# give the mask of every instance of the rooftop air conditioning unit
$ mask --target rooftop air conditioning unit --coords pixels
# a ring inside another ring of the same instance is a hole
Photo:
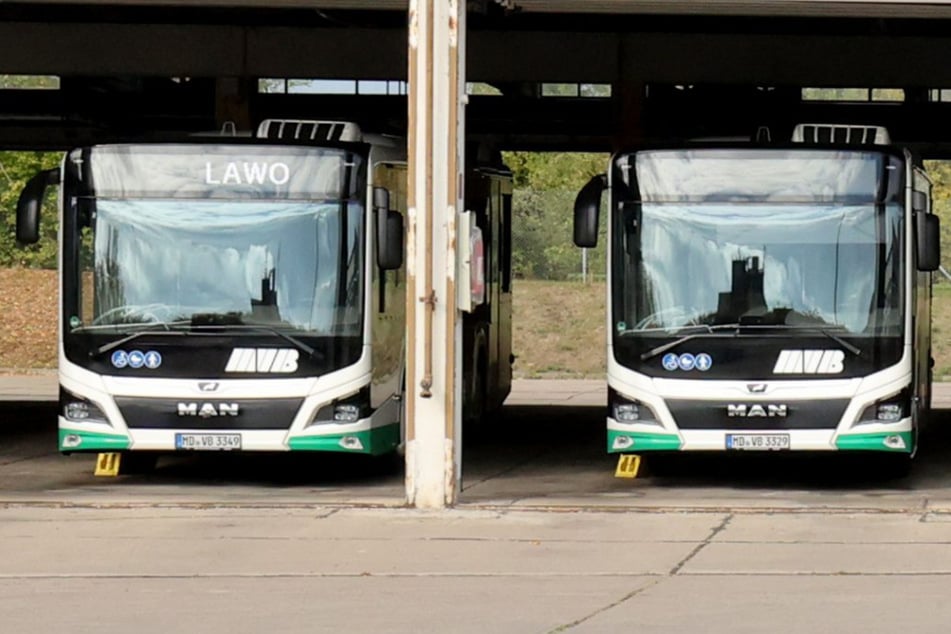
[[[356,123],[343,121],[268,119],[261,122],[256,133],[256,137],[271,140],[299,140],[322,141],[358,142],[362,140],[361,128]]]
[[[879,126],[848,125],[836,124],[799,124],[794,128],[792,141],[797,143],[864,145],[886,145],[890,143],[889,133],[885,127]]]

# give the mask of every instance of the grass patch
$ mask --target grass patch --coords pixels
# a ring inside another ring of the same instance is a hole
[[[519,279],[513,282],[513,349],[516,359],[513,371],[516,378],[603,378],[606,372],[605,313],[605,282],[582,283],[578,282],[555,282]]]
[[[933,290],[932,317],[932,350],[935,361],[934,380],[951,380],[951,282],[934,283]]]

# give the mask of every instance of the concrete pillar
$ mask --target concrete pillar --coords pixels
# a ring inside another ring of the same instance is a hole
[[[409,44],[408,153],[409,161],[407,279],[406,485],[407,503],[420,508],[440,508],[455,503],[459,487],[461,461],[459,363],[456,356],[462,342],[455,296],[455,219],[462,197],[464,106],[464,57],[465,3],[459,0],[409,0]]]

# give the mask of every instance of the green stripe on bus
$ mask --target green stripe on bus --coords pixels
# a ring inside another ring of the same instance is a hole
[[[394,451],[400,443],[400,425],[396,423],[367,430],[343,434],[293,437],[289,441],[289,449],[297,451],[328,451],[380,455]],[[347,444],[356,445],[355,439],[359,441],[359,446],[351,448]]]
[[[878,451],[909,453],[914,449],[912,432],[908,431],[900,431],[902,432],[854,434],[844,434],[836,437],[836,449],[843,450]],[[884,441],[890,437],[901,437],[904,446],[898,447],[888,446]]]
[[[681,441],[678,435],[662,433],[622,432],[608,429],[608,437],[607,441],[608,453],[635,453],[641,451],[675,451],[680,449]],[[633,443],[621,449],[614,449],[615,440],[620,437],[632,439]]]
[[[114,451],[128,449],[131,443],[129,437],[122,435],[92,432],[67,429],[59,429],[59,449],[66,452],[71,451],[105,450]],[[79,437],[80,443],[71,442],[69,447],[64,445],[64,439],[68,436],[74,436]]]

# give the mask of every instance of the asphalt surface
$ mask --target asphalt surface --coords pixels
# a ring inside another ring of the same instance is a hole
[[[465,632],[740,632],[893,631],[947,632],[951,618],[947,590],[951,575],[951,400],[942,385],[938,411],[911,476],[893,479],[869,462],[846,456],[712,456],[655,464],[636,480],[614,478],[615,459],[604,455],[603,386],[593,383],[520,385],[504,410],[485,426],[466,432],[461,500],[455,508],[431,513],[404,507],[401,465],[392,461],[347,460],[347,456],[188,455],[163,458],[152,474],[111,478],[94,477],[92,456],[59,456],[55,444],[55,406],[49,398],[19,400],[0,407],[0,632]]]

